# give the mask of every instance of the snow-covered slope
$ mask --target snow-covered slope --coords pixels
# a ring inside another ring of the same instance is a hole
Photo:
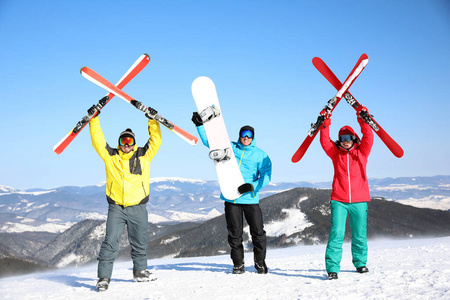
[[[253,259],[251,253],[246,253],[246,274],[234,275],[230,273],[231,263],[229,256],[202,257],[179,259],[163,259],[149,260],[149,268],[159,279],[149,283],[135,283],[132,279],[132,262],[116,262],[109,290],[101,293],[95,292],[96,264],[76,269],[62,269],[57,271],[0,279],[0,299],[56,299],[209,299],[365,299],[450,299],[450,237],[441,238],[417,240],[381,240],[369,242],[369,273],[365,274],[356,273],[351,263],[350,244],[344,244],[344,253],[338,280],[330,281],[326,279],[324,268],[324,257],[325,245],[311,246],[299,246],[268,251],[267,260],[270,274],[264,275],[257,274],[251,264]]]

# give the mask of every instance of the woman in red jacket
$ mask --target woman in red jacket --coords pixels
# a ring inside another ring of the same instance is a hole
[[[358,116],[358,120],[363,136],[361,140],[350,126],[345,126],[340,129],[338,141],[334,142],[330,139],[329,133],[330,117],[326,118],[320,133],[320,140],[322,147],[328,156],[332,159],[334,170],[331,199],[331,227],[325,256],[326,268],[329,279],[337,279],[340,268],[340,263],[342,256],[342,246],[344,239],[347,215],[349,217],[352,236],[352,262],[358,272],[363,273],[369,272],[366,266],[368,249],[367,244],[367,204],[370,200],[369,187],[366,171],[367,162],[373,143],[374,137],[371,127]]]

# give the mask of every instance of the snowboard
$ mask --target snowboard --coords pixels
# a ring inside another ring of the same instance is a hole
[[[195,79],[192,84],[191,89],[199,114],[201,115],[208,111],[214,111],[216,115],[203,123],[210,149],[210,157],[214,163],[221,192],[226,199],[233,200],[239,198],[241,195],[237,189],[245,183],[236,160],[227,131],[214,83],[209,77],[202,76]],[[219,159],[220,156],[228,156],[228,159]],[[227,152],[229,153],[224,153],[225,148]]]

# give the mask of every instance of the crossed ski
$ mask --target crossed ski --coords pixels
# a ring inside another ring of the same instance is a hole
[[[119,88],[108,81],[100,75],[93,70],[88,67],[83,67],[80,71],[83,76],[90,81],[101,87],[114,94],[120,98],[136,107],[138,109],[144,112],[146,116],[150,116],[158,122],[163,125],[177,135],[187,142],[192,145],[196,145],[198,141],[198,138],[189,133],[177,126],[172,123],[158,114],[152,114],[147,107],[124,92]]]
[[[316,135],[320,127],[323,123],[326,115],[331,113],[342,98],[343,96],[349,104],[357,111],[364,120],[377,134],[380,138],[396,157],[402,157],[404,153],[403,149],[395,142],[375,120],[372,115],[368,114],[366,110],[363,110],[364,106],[359,103],[351,94],[348,90],[356,78],[361,73],[368,61],[368,56],[363,53],[343,85],[339,80],[323,61],[317,57],[313,58],[313,64],[316,68],[338,91],[335,97],[329,100],[327,104],[318,117],[316,123],[311,124],[311,129],[309,130],[308,135],[302,144],[292,157],[292,162],[296,163],[301,159],[309,147]],[[365,64],[363,67],[362,65],[365,60]]]
[[[316,122],[311,124],[311,129],[310,129],[306,138],[298,149],[293,155],[291,161],[296,164],[304,155],[314,139],[318,132],[320,127],[323,123],[325,119],[325,115],[330,115],[336,106],[353,83],[366,66],[368,62],[368,57],[366,54],[362,54],[357,63],[350,74],[347,78],[343,85],[340,86],[336,95],[331,99],[327,103],[327,104],[318,117]]]
[[[385,144],[394,155],[399,158],[403,156],[404,152],[402,148],[389,136],[386,132],[375,120],[372,115],[363,110],[364,106],[359,103],[348,90],[344,95],[344,97],[349,104],[358,112],[360,112],[361,117],[365,120],[366,123],[370,125],[375,132]],[[313,59],[313,63],[316,68],[335,88],[339,90],[342,85],[338,78],[335,75],[323,61],[322,59],[316,57]]]
[[[57,154],[61,154],[65,149],[75,138],[89,122],[92,118],[98,114],[96,111],[93,115],[87,115],[82,118],[69,133],[54,146],[53,151]],[[150,56],[147,54],[142,54],[118,82],[116,85],[117,88],[121,89],[127,84],[141,71],[147,66],[150,60]],[[106,96],[102,98],[96,106],[99,112],[114,96],[114,93],[109,92]]]

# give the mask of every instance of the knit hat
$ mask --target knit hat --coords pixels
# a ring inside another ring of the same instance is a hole
[[[240,129],[239,133],[239,137],[241,137],[241,133],[246,130],[247,130],[251,131],[253,135],[252,138],[254,138],[255,134],[254,128],[248,125],[245,126],[244,126]]]

